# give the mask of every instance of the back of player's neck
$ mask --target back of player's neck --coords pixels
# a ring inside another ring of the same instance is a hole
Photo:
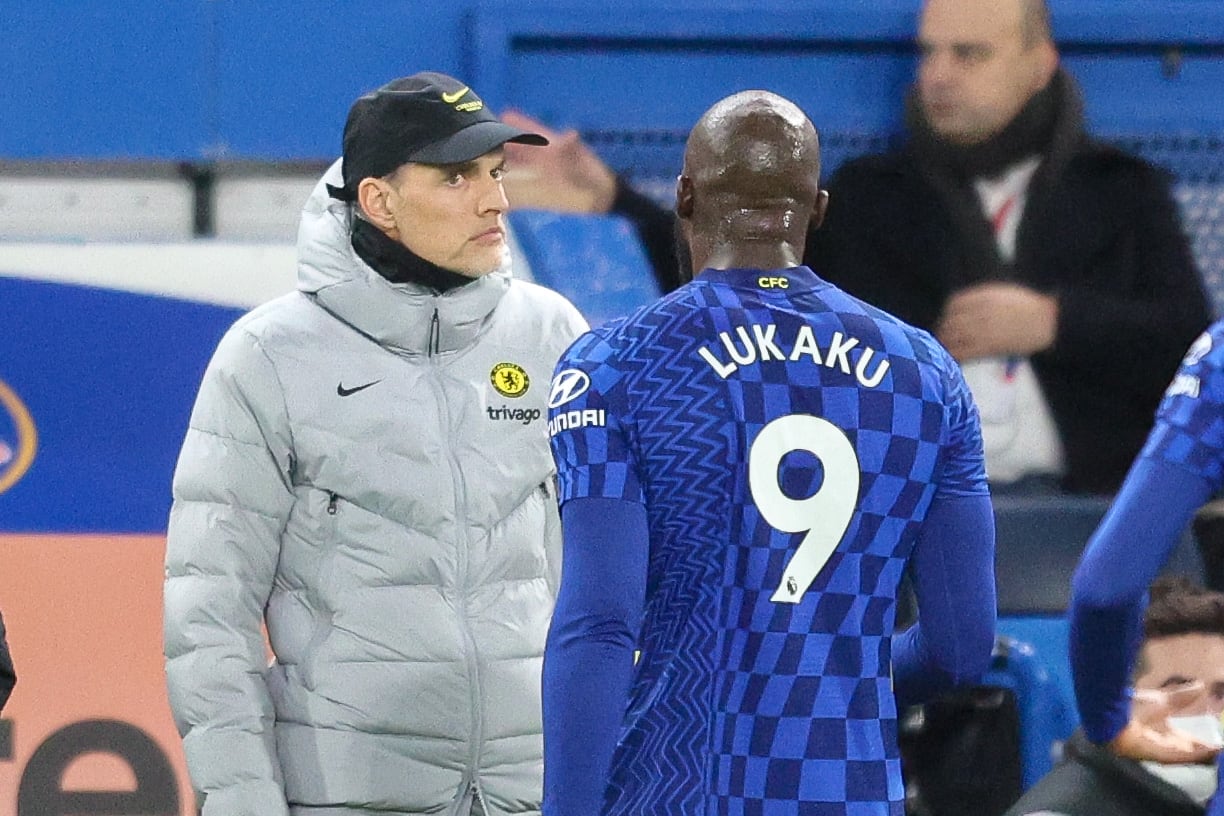
[[[764,243],[749,242],[730,246],[714,247],[697,269],[756,269],[769,270],[795,267],[802,263],[802,253],[789,243]]]

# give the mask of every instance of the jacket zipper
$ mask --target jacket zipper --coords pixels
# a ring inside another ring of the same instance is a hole
[[[333,516],[337,514],[338,500],[338,494],[333,491],[328,491],[328,503],[326,509],[327,514]]]
[[[467,812],[463,816],[468,816],[475,810],[475,806],[479,803],[481,807],[481,813],[487,815],[487,811],[484,806],[483,797],[476,779],[469,780],[467,792],[465,797],[468,802]]]
[[[465,656],[470,678],[472,722],[469,763],[471,776],[469,794],[479,796],[479,765],[484,722],[478,649],[470,628],[468,609],[469,550],[467,538],[467,522],[464,510],[466,491],[462,473],[453,453],[448,452],[447,460],[451,470],[455,494],[457,564],[456,575],[455,601],[460,617],[460,626],[465,642]],[[450,435],[451,425],[446,395],[438,377],[434,381],[443,433]],[[430,359],[436,354],[440,333],[440,324],[436,307],[430,322]]]

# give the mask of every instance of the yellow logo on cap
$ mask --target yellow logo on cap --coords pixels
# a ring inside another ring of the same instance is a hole
[[[452,93],[441,93],[441,99],[447,104],[453,104],[456,110],[462,112],[474,112],[483,109],[484,105],[482,101],[473,94],[470,100],[459,104],[454,104],[470,93],[470,88],[466,86],[457,91]]]
[[[504,397],[516,398],[521,396],[527,392],[530,382],[527,372],[518,364],[502,362],[494,366],[490,374],[491,383],[496,391]]]

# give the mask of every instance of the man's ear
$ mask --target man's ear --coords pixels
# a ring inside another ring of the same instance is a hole
[[[376,226],[385,231],[394,229],[395,223],[388,197],[392,192],[389,185],[385,181],[371,177],[366,177],[359,183],[357,191],[357,202],[368,220]]]
[[[1034,93],[1048,86],[1058,69],[1060,60],[1057,49],[1053,42],[1047,40],[1035,46],[1039,51],[1037,59],[1037,73],[1036,80],[1037,88]]]
[[[692,180],[688,176],[680,175],[677,179],[675,212],[679,218],[688,219],[692,217],[694,206],[694,197]]]
[[[812,217],[809,224],[809,230],[814,230],[819,228],[822,224],[824,220],[829,202],[829,194],[827,190],[820,189],[818,193],[812,212]]]

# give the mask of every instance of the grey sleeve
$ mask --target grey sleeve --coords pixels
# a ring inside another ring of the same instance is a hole
[[[283,397],[274,367],[255,338],[236,327],[222,341],[204,377],[176,469],[167,543],[164,601],[164,641],[169,698],[194,787],[205,795],[204,816],[288,816],[273,728],[274,712],[266,681],[268,662],[262,623],[278,561],[280,539],[293,503],[290,476],[292,442]]]

